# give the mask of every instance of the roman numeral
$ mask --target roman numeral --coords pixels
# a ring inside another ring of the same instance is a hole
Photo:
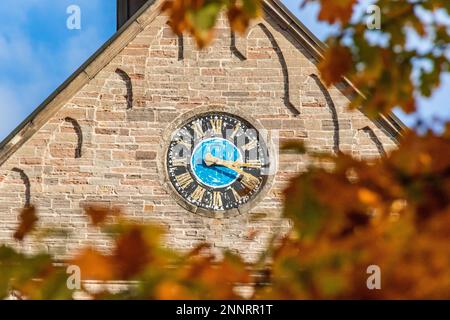
[[[213,192],[213,199],[212,197],[213,207],[215,208],[219,208],[223,206],[222,197],[222,196],[221,192]]]
[[[236,202],[239,202],[241,199],[242,198],[237,191],[233,188],[231,188],[232,192]]]
[[[245,166],[249,168],[251,168],[260,169],[262,166],[262,164],[260,160],[249,160],[245,162]]]
[[[231,140],[235,138],[238,132],[241,127],[241,124],[239,123],[237,123],[232,133],[229,138],[231,139]]]
[[[197,187],[192,194],[191,197],[194,201],[196,201],[200,202],[202,199],[204,195],[206,190],[202,187],[201,186],[197,186]]]
[[[212,119],[210,120],[211,126],[213,130],[216,135],[222,135],[222,128],[223,120],[221,119]]]
[[[178,183],[182,189],[186,189],[193,181],[192,177],[191,177],[190,173],[187,172],[180,175],[176,176],[176,179]]]
[[[192,128],[197,136],[197,137],[201,139],[202,138],[206,135],[205,134],[202,127],[201,121],[197,121],[193,123]]]
[[[241,183],[247,188],[251,190],[252,190],[259,186],[260,182],[260,180],[254,176],[250,174],[246,174],[242,176]]]
[[[187,166],[187,159],[185,158],[173,158],[172,161],[172,165],[176,167],[181,167],[179,166],[183,167]]]
[[[252,149],[253,149],[258,146],[258,142],[257,140],[253,140],[246,144],[247,145],[242,146],[242,148],[244,151],[248,151]]]
[[[179,144],[185,146],[186,148],[190,150],[192,148],[192,144],[188,142],[187,142],[180,138],[181,139],[179,139],[176,141],[178,145]]]

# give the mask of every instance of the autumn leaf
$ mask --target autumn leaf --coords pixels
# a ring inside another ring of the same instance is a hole
[[[353,8],[357,1],[355,0],[338,0],[340,1],[332,0],[320,0],[320,11],[318,16],[319,20],[325,21],[331,24],[339,22],[343,25],[347,24],[350,20],[352,16],[353,12]],[[306,4],[311,1],[306,0],[302,5]]]
[[[36,215],[36,210],[34,206],[30,206],[23,209],[22,209],[19,217],[20,221],[20,223],[15,233],[14,234],[14,238],[19,241],[22,241],[26,235],[34,229],[35,225],[38,220],[38,218]]]
[[[115,216],[119,215],[119,211],[113,208],[104,207],[98,206],[87,206],[85,209],[86,215],[88,215],[89,216],[91,220],[93,225],[96,226],[100,225],[104,223],[108,216]]]
[[[156,298],[159,300],[187,300],[192,299],[192,296],[190,296],[185,288],[176,281],[172,280],[167,280],[158,285],[155,291],[156,291]]]
[[[183,32],[187,32],[194,36],[198,46],[202,48],[208,44],[213,38],[213,28],[216,22],[219,13],[223,7],[222,1],[214,1],[192,0],[187,1],[179,0],[168,0],[164,2],[161,10],[168,13],[169,17],[169,24],[174,32],[177,34],[182,34]]]
[[[326,49],[323,60],[319,63],[318,68],[320,72],[322,79],[327,86],[330,86],[337,83],[342,80],[342,79],[352,67],[352,57],[351,53],[349,49],[338,44],[333,45]]]
[[[74,259],[69,262],[70,265],[75,265],[79,267],[81,272],[81,276],[83,280],[102,280],[100,281],[112,280],[114,276],[114,272],[111,258],[107,256],[102,254],[96,250],[92,248],[86,248],[79,253]]]
[[[228,8],[227,14],[231,29],[236,32],[243,34],[245,33],[249,25],[251,20],[262,16],[262,5],[260,0],[243,0],[234,2]]]
[[[136,275],[140,272],[143,271],[146,265],[151,260],[151,249],[148,245],[142,228],[138,226],[132,226],[117,238],[115,250],[113,255],[114,263],[118,276],[122,279],[128,279]]]
[[[261,16],[262,14],[262,7],[261,0],[236,0],[232,1],[214,0],[205,1],[203,0],[190,0],[186,1],[180,0],[166,0],[162,7],[162,11],[168,13],[171,28],[177,34],[181,34],[186,31],[193,36],[199,48],[203,48],[207,45],[210,44],[214,37],[214,29],[220,13],[225,9],[232,30],[242,33],[246,31],[251,20]]]
[[[249,20],[241,10],[235,7],[231,7],[228,11],[227,15],[230,22],[231,29],[234,31],[241,33],[239,34],[244,34],[247,29],[249,25]]]
[[[378,195],[374,192],[366,188],[362,188],[358,190],[358,197],[361,202],[368,205],[372,205],[375,206],[379,201]]]

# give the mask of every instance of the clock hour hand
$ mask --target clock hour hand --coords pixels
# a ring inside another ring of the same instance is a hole
[[[239,167],[235,165],[235,163],[236,162],[223,160],[213,156],[213,155],[209,153],[205,155],[204,161],[207,166],[217,165],[226,167],[236,171],[238,171]]]
[[[210,153],[205,156],[204,161],[205,162],[207,166],[218,165],[220,165],[228,168],[234,171],[243,176],[244,182],[250,189],[252,189],[259,185],[260,181],[258,178],[234,165],[235,162],[228,161],[222,160],[218,158],[213,156]]]
[[[258,168],[262,167],[260,162],[256,162],[248,163],[237,161],[230,161],[222,160],[218,158],[213,156],[210,153],[205,156],[204,162],[208,165],[207,166],[217,165],[221,165],[226,167],[230,167],[231,169],[236,168],[238,169],[243,167],[252,168]]]
[[[213,154],[210,153],[206,154],[206,155],[204,159],[205,164],[208,166],[211,166],[219,163],[217,162],[221,160],[217,158],[211,155]]]

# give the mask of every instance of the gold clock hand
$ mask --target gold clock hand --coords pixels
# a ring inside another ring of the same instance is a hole
[[[207,153],[204,159],[204,161],[207,166],[211,166],[217,164],[220,159],[219,159],[215,157],[211,155],[213,154],[208,153],[208,155]]]
[[[234,161],[230,161],[222,160],[209,154],[207,154],[204,160],[207,165],[210,166],[215,164],[225,166],[225,167],[232,166],[238,168],[242,167],[255,168],[260,168],[261,164],[258,162],[248,163],[242,162],[238,160]]]
[[[239,174],[243,176],[243,183],[251,189],[252,189],[259,185],[260,181],[258,178],[234,165],[232,164],[235,162],[230,162],[222,160],[211,155],[212,154],[207,154],[204,159],[205,163],[209,166],[214,165],[214,164],[223,166],[235,171]]]
[[[206,166],[219,165],[224,166],[234,170],[235,169],[239,169],[238,167],[234,165],[235,162],[223,160],[213,156],[211,154],[207,154],[204,159],[204,162],[208,165]]]
[[[230,168],[243,176],[242,183],[250,189],[254,189],[255,188],[259,185],[260,181],[258,178],[249,173],[244,171],[244,170],[231,166]]]
[[[256,168],[261,168],[261,163],[259,162],[244,162],[236,161],[231,163],[233,164],[231,165],[238,167]]]

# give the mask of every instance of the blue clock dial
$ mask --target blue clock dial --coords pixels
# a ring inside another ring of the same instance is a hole
[[[174,132],[172,141],[169,147],[167,155],[167,166],[170,182],[183,200],[196,207],[214,211],[223,211],[238,208],[252,200],[260,191],[267,181],[266,171],[269,166],[269,156],[265,142],[258,131],[248,122],[236,116],[220,112],[200,115],[189,120]]]
[[[191,168],[194,175],[197,180],[207,186],[213,188],[223,188],[229,186],[238,179],[239,173],[228,167],[217,165],[209,165],[204,159],[209,155],[222,160],[234,162],[242,160],[242,156],[240,150],[231,142],[222,138],[210,138],[202,141],[195,148],[191,158]]]

